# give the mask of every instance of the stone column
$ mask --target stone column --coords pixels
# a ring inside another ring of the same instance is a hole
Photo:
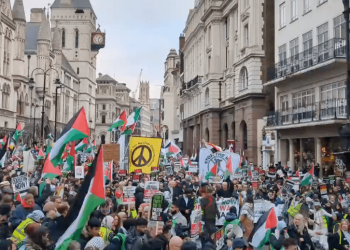
[[[234,22],[234,12],[232,11],[229,15],[229,57],[230,55],[228,62],[229,62],[228,67],[231,67],[234,61],[234,37],[235,33]]]
[[[290,167],[292,171],[295,171],[294,154],[294,148],[293,139],[289,139],[289,159]]]
[[[322,149],[321,138],[317,137],[315,139],[316,148],[315,151],[316,157],[315,155],[316,162],[314,163],[318,163],[320,166],[320,177],[324,176],[323,175],[322,164]]]
[[[303,140],[304,139],[300,138],[300,167],[304,166],[303,165]]]

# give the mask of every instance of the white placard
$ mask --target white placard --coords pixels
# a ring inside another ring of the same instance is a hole
[[[14,193],[19,193],[28,190],[30,186],[29,183],[28,177],[24,175],[20,175],[22,176],[13,177],[11,180],[12,185]]]
[[[236,208],[237,214],[239,214],[239,202],[237,199],[233,198],[223,198],[218,201],[217,202],[217,206],[220,216],[220,218],[216,217],[216,226],[221,226],[223,225],[225,221],[225,217],[229,211],[232,206],[235,206]]]
[[[84,166],[76,166],[75,169],[75,178],[78,179],[84,179]]]

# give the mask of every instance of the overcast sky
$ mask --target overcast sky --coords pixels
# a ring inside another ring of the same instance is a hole
[[[150,94],[152,98],[159,98],[160,88],[154,85],[163,85],[164,67],[164,61],[171,48],[178,49],[178,39],[184,28],[189,10],[194,4],[194,0],[90,0],[98,18],[97,23],[101,25],[101,29],[106,31],[106,47],[100,51],[98,58],[97,73],[108,74],[120,82],[125,82],[132,91],[135,90],[136,85],[141,69],[143,69],[143,73],[142,80],[148,80],[152,84]],[[26,15],[28,22],[30,15],[30,9],[44,7],[49,3],[53,3],[53,0],[23,0],[26,11]],[[11,0],[12,5],[15,0]]]

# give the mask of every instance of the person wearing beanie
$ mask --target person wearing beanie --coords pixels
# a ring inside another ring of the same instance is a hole
[[[242,250],[246,248],[245,244],[243,239],[239,238],[237,238],[233,241],[232,246],[232,250]]]
[[[270,235],[270,250],[279,250],[282,248],[284,243],[287,238],[289,238],[287,230],[287,226],[285,222],[283,221],[278,221],[276,231]]]
[[[135,242],[139,239],[145,235],[147,227],[148,222],[147,220],[143,218],[140,218],[135,221],[135,227],[134,227],[128,231],[128,236],[126,240],[126,250],[131,250]]]

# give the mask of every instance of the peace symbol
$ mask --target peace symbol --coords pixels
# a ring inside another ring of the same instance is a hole
[[[147,164],[151,161],[152,157],[152,153],[150,148],[148,146],[142,145],[137,147],[133,150],[133,151],[131,159],[134,166],[137,167],[142,167],[147,166]]]

